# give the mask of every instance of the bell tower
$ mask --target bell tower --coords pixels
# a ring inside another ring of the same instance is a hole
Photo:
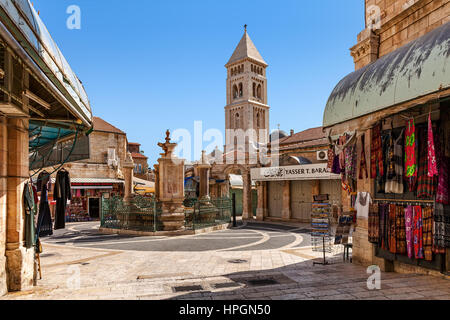
[[[246,26],[244,34],[227,64],[224,66],[227,68],[226,95],[227,105],[225,106],[226,152],[236,149],[243,152],[247,152],[249,144],[250,147],[268,143],[269,131],[269,107],[267,103],[267,86],[266,69],[268,65],[261,56],[248,34]],[[243,140],[238,136],[244,133],[247,134]]]

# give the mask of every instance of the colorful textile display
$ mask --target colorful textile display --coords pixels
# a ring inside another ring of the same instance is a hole
[[[339,161],[339,156],[335,155],[333,161],[332,171],[330,171],[334,174],[341,174],[341,171]]]
[[[374,243],[379,243],[379,239],[380,235],[379,230],[379,209],[377,204],[371,204],[369,208],[368,227],[368,238],[369,242]]]
[[[330,146],[328,150],[328,157],[327,168],[329,172],[333,172],[332,171],[334,160],[335,154],[334,147],[332,146]]]
[[[379,232],[380,238],[379,243],[381,244],[381,248],[385,250],[389,250],[389,205],[387,204],[380,204],[379,207]]]
[[[438,182],[436,194],[436,202],[444,204],[450,204],[450,183],[449,174],[450,162],[450,158],[445,156],[443,148],[443,143],[444,145],[443,138],[444,130],[441,128],[440,134],[438,134],[435,140],[436,153],[437,157],[438,169],[439,173],[438,178]]]
[[[365,151],[365,136],[366,135],[362,134],[361,139],[361,157],[360,162],[359,179],[367,179],[368,177],[368,173],[366,160]],[[363,173],[364,171],[365,175],[363,175]]]
[[[405,210],[403,206],[398,206],[397,204],[395,212],[396,218],[396,228],[395,232],[396,236],[396,253],[401,254],[405,254],[406,252],[406,239],[405,218]]]
[[[339,164],[341,172],[341,173],[344,172],[345,174],[345,150],[344,146],[346,143],[347,139],[347,135],[345,134],[339,137],[339,144],[342,148],[342,151],[338,153],[339,157]]]
[[[389,208],[389,251],[392,253],[397,253],[397,246],[396,242],[397,238],[396,233],[396,205],[390,203]]]
[[[416,141],[415,126],[414,119],[409,119],[406,124],[405,139],[405,177],[408,183],[409,191],[414,191],[414,188],[417,177],[417,171],[416,148]]]
[[[423,231],[422,212],[422,208],[419,206],[414,206],[413,209],[413,235],[414,255],[416,259],[422,259],[424,258],[423,247]]]
[[[436,160],[435,148],[434,141],[432,125],[431,118],[431,114],[430,112],[428,119],[427,144],[428,142],[428,159],[427,157],[428,163],[428,177],[432,177],[436,175],[438,175],[438,170]]]
[[[434,180],[434,178],[428,176],[428,148],[426,143],[419,143],[419,165],[418,169],[417,190],[417,197],[426,199],[431,198],[434,196],[436,190]],[[419,131],[419,139],[424,142],[427,135],[427,131],[425,127],[421,127]]]
[[[450,247],[450,205],[444,205],[440,203],[436,203],[435,207],[434,216],[434,243],[436,247],[445,248]]]
[[[393,133],[391,132],[388,139],[388,156],[387,161],[388,165],[387,170],[387,174],[385,186],[385,193],[390,193],[401,194],[404,192],[403,181],[403,148],[402,146],[403,130],[398,137],[394,141]]]
[[[354,143],[349,145],[348,145],[345,150],[345,174],[347,181],[356,180],[356,171],[357,161],[356,144]]]
[[[423,248],[425,260],[430,261],[432,261],[432,251],[433,239],[432,235],[433,223],[433,211],[431,207],[426,207],[422,210],[423,232]]]
[[[413,207],[409,205],[408,205],[405,210],[405,228],[406,242],[407,254],[410,259],[414,258],[413,257],[413,252],[414,244],[413,246],[414,241],[413,232]]]
[[[377,177],[377,168],[379,169],[378,173],[381,177],[384,175],[383,166],[383,154],[381,136],[381,131],[382,127],[380,122],[373,128],[372,132],[371,155],[371,178],[374,179]]]

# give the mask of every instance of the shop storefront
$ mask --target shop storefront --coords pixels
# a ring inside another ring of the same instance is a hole
[[[343,171],[346,176],[349,168],[355,176],[354,183],[346,185],[358,198],[353,200],[358,208],[357,228],[353,238],[353,261],[365,265],[375,264],[387,271],[410,272],[440,272],[445,273],[449,271],[450,225],[449,179],[450,157],[450,78],[448,74],[450,35],[450,23],[447,23],[347,76],[335,88],[328,101],[324,116],[324,129],[334,144],[329,153],[333,160],[329,163],[333,172]],[[352,197],[347,197],[343,206],[352,207]],[[351,153],[351,157],[339,157],[338,152],[343,150],[344,155]]]
[[[123,195],[124,185],[124,180],[111,179],[75,178],[71,181],[72,197],[66,213],[66,222],[76,222],[96,220],[100,218],[101,200],[102,197],[106,199],[115,196]]]
[[[273,167],[255,168],[251,170],[251,175],[252,181],[256,181],[261,194],[264,194],[262,201],[259,201],[258,208],[263,209],[259,212],[265,212],[264,220],[276,220],[310,222],[311,212],[311,207],[314,195],[324,193],[329,194],[331,204],[335,206],[337,211],[341,207],[340,176],[330,173],[326,163],[318,163],[314,164],[298,165],[279,167]]]

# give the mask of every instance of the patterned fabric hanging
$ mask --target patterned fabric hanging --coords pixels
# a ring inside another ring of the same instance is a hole
[[[441,248],[445,248],[450,247],[450,205],[444,205],[440,203],[436,203],[433,217],[434,219],[434,243],[435,247]]]
[[[362,134],[361,139],[361,149],[362,147],[361,153],[360,166],[359,175],[359,179],[367,179],[368,177],[368,173],[366,160],[365,151],[365,134]],[[363,177],[363,172],[365,172],[365,174]]]
[[[409,119],[406,124],[405,139],[405,177],[408,183],[409,191],[414,191],[414,187],[416,182],[417,176],[416,150],[416,141],[415,126],[414,119]]]
[[[431,114],[430,112],[428,119],[428,149],[428,177],[432,177],[436,175],[438,175],[438,170],[437,166],[435,149],[433,133],[432,126],[431,118]]]
[[[334,159],[335,155],[334,147],[332,146],[330,146],[328,150],[328,157],[327,168],[329,172],[332,172],[333,164]]]
[[[397,241],[396,232],[396,205],[392,204],[390,205],[389,206],[389,250],[391,253],[397,253],[397,248],[396,239]]]
[[[425,259],[425,260],[430,261],[432,261],[432,249],[433,239],[432,235],[433,223],[433,216],[432,209],[431,207],[427,207],[422,210],[423,230],[423,248]]]
[[[405,210],[405,226],[406,244],[408,257],[411,259],[413,258],[413,252],[414,244],[413,246],[414,241],[413,234],[413,207],[410,205],[408,205]]]
[[[450,158],[445,156],[443,148],[443,141],[441,143],[441,139],[443,140],[443,136],[444,132],[441,127],[440,134],[437,134],[437,139],[435,139],[436,154],[437,158],[438,168],[439,174],[438,179],[438,183],[436,195],[436,202],[444,204],[450,204],[450,183],[449,174],[450,162]]]
[[[413,209],[413,233],[414,255],[416,259],[422,259],[424,258],[423,247],[423,229],[422,212],[422,208],[419,206],[414,206]]]
[[[383,154],[381,136],[381,131],[382,127],[380,122],[373,129],[372,133],[371,154],[371,178],[374,179],[377,177],[377,166],[379,171],[378,173],[381,177],[384,175],[383,164]]]
[[[396,253],[401,254],[405,254],[406,252],[406,240],[405,219],[405,210],[403,206],[396,206]]]
[[[389,250],[389,227],[388,229],[389,223],[389,205],[387,204],[380,204],[379,207],[379,232],[380,238],[379,242],[381,246],[381,248],[385,250]]]
[[[393,133],[392,131],[389,138],[388,155],[387,159],[388,165],[387,174],[385,186],[385,193],[390,193],[401,194],[404,192],[403,179],[403,158],[402,160],[403,151],[402,144],[403,130],[398,137],[394,141]]]
[[[369,242],[374,243],[379,243],[379,209],[378,204],[371,204],[369,208],[368,227],[368,238]]]
[[[433,177],[429,177],[427,173],[428,171],[428,163],[427,159],[428,151],[427,144],[424,142],[427,135],[427,131],[425,127],[421,127],[418,133],[420,138],[423,143],[419,143],[419,164],[418,168],[417,191],[417,197],[425,199],[431,198],[434,196],[436,189]]]

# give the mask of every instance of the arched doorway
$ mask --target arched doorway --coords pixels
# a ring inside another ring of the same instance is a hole
[[[251,180],[250,173],[250,169],[242,165],[231,165],[226,167],[224,171],[226,179],[228,179],[229,185],[229,194],[231,198],[234,193],[236,196],[236,207],[237,215],[242,215],[243,219],[252,219],[256,216],[257,202],[257,195],[256,186]]]

